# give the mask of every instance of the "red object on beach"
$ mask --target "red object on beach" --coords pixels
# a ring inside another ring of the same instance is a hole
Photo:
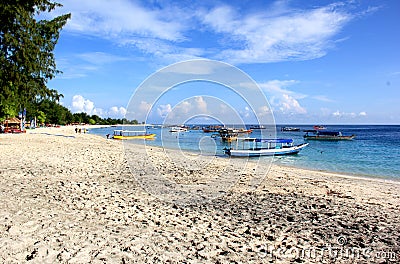
[[[5,128],[4,133],[26,133],[25,129],[24,131],[23,131],[19,129],[15,128]]]

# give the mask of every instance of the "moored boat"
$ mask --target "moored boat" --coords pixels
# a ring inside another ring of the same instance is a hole
[[[120,130],[114,130],[114,132],[112,138],[118,140],[138,139],[154,139],[156,135],[157,134],[147,134],[146,131],[138,131]]]
[[[298,145],[294,145],[293,139],[272,139],[250,138],[243,138],[241,139],[237,139],[235,148],[225,149],[225,153],[230,156],[237,157],[254,157],[263,156],[286,155],[291,155],[299,153],[302,149],[308,145],[308,143],[303,143]],[[239,146],[239,142],[242,142],[242,146]]]
[[[249,134],[253,132],[253,130],[251,129],[245,129],[242,128],[238,129],[232,129],[233,134],[234,133],[243,134]]]
[[[188,128],[184,126],[179,126],[175,127],[171,127],[169,131],[170,132],[187,132],[188,130]]]
[[[300,128],[294,127],[281,127],[281,131],[288,132],[296,132],[300,131]]]
[[[206,133],[217,132],[223,127],[219,125],[211,125],[209,126],[203,127],[203,132]]]
[[[319,125],[314,125],[313,128],[315,130],[324,130],[327,128],[325,126]]]
[[[252,130],[266,129],[266,127],[262,125],[252,125],[248,128]]]
[[[355,136],[354,134],[352,135],[344,135],[340,132],[334,131],[322,131],[317,130],[313,131],[306,131],[306,134],[304,135],[304,139],[309,140],[329,140],[333,141],[344,140],[351,140],[356,137]],[[311,134],[311,135],[309,134],[310,132]]]
[[[227,142],[232,142],[236,140],[237,140],[238,134],[237,132],[236,132],[232,129],[223,128],[218,131],[218,132],[222,140],[222,141]]]

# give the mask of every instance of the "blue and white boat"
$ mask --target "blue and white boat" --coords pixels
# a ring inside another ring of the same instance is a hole
[[[307,140],[326,140],[333,141],[346,140],[350,140],[354,139],[355,135],[344,135],[340,132],[334,131],[329,131],[311,130],[305,130],[306,134],[302,137]]]
[[[242,138],[236,140],[236,146],[228,149],[225,149],[225,153],[230,156],[237,157],[255,157],[262,156],[285,155],[290,155],[299,153],[302,149],[308,145],[308,143],[303,143],[298,145],[294,145],[293,139],[271,139],[249,138]]]

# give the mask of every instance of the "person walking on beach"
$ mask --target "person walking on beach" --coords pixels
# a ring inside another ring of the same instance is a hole
[[[78,133],[78,129],[79,128],[75,127],[75,133]]]

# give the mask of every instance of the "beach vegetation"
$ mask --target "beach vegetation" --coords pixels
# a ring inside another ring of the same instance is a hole
[[[44,99],[47,99],[59,101],[62,96],[58,91],[47,86],[47,82],[55,77],[60,71],[57,70],[53,51],[57,43],[61,30],[71,15],[67,14],[60,15],[48,20],[44,19],[42,13],[48,13],[61,6],[60,4],[47,0],[1,0],[0,5],[0,90],[0,119],[9,116],[14,116],[19,112],[25,108],[32,108]]]
[[[61,72],[57,69],[55,60],[54,51],[62,29],[70,18],[72,14],[64,14],[45,20],[49,13],[63,5],[49,0],[1,0],[0,5],[0,111],[0,122],[9,117],[14,117],[24,112],[27,121],[36,118],[40,124],[55,124],[64,125],[74,123],[113,125],[118,124],[138,124],[137,120],[130,121],[123,119],[102,118],[96,115],[91,116],[85,113],[73,113],[58,102],[64,96],[56,90],[48,87],[47,83]]]
[[[39,123],[40,124],[44,124],[46,120],[46,114],[42,111],[37,111],[37,119]]]

